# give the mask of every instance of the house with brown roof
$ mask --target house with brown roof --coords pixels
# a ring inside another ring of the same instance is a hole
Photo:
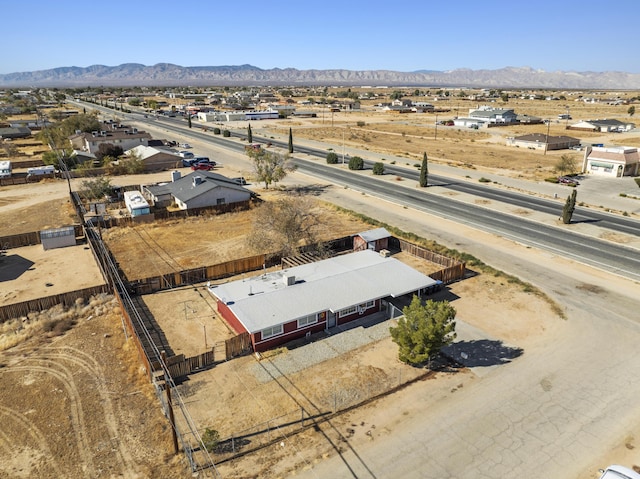
[[[539,133],[534,133],[515,137],[508,137],[506,144],[509,146],[523,147],[524,148],[542,150],[554,150],[567,149],[579,146],[580,144],[580,139],[567,136],[549,136]]]
[[[589,174],[611,177],[633,176],[637,176],[640,168],[640,155],[636,147],[614,146],[616,147],[587,147],[585,151],[583,165],[583,172]]]

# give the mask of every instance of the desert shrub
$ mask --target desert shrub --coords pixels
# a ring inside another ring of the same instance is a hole
[[[357,124],[358,127],[363,127],[367,124],[363,121],[358,121]]]
[[[634,180],[639,187],[640,187],[640,178],[634,178]]]
[[[376,162],[373,167],[373,174],[376,175],[383,175],[384,173],[384,164],[381,162]]]
[[[412,165],[416,168],[421,168],[421,164],[419,163],[415,163]]]
[[[355,156],[349,159],[348,168],[351,170],[362,170],[364,167],[364,161],[361,157],[357,156]]]
[[[479,182],[483,183],[487,183],[491,182],[491,180],[484,177],[481,177],[479,180]]]
[[[221,132],[220,128],[216,127],[213,129],[213,133],[217,135],[221,134]]]
[[[223,133],[223,137],[230,137],[231,135],[230,131],[228,130],[224,130]]]
[[[549,177],[544,179],[545,182],[556,183],[558,183],[558,178],[556,177]]]
[[[208,452],[213,452],[218,445],[220,440],[220,436],[218,431],[213,429],[207,428],[202,436],[202,440],[205,447]]]
[[[333,152],[329,152],[326,157],[326,163],[329,164],[337,164],[338,162],[338,156],[337,154]]]

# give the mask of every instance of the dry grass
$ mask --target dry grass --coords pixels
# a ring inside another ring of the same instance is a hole
[[[203,216],[178,220],[172,220],[122,228],[114,228],[103,232],[103,237],[122,268],[129,279],[140,279],[192,268],[216,264],[258,254],[247,245],[245,239],[252,229],[255,216],[260,214],[260,205],[250,210],[212,216]],[[366,223],[339,212],[327,205],[317,201],[317,207],[325,233],[320,239],[326,240],[371,229]],[[286,193],[273,191],[262,195],[264,199],[273,198]]]
[[[69,200],[65,198],[54,198],[44,202],[21,208],[14,209],[2,208],[22,199],[27,195],[17,195],[0,198],[0,224],[2,224],[2,231],[1,235],[5,236],[42,230],[42,229],[55,228],[77,223],[75,212]],[[18,191],[26,191],[24,188]]]
[[[81,319],[89,319],[94,316],[101,315],[117,308],[117,304],[111,295],[98,295],[91,298],[87,303],[80,297],[72,307],[65,308],[60,305],[38,312],[31,312],[28,316],[7,321],[0,324],[0,351],[4,351],[24,342],[33,337],[42,337],[49,338],[62,335],[71,328]]]

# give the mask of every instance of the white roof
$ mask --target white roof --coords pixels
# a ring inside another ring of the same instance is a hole
[[[394,297],[401,296],[435,284],[435,280],[390,257],[384,257],[371,250],[364,250],[308,264],[211,287],[209,291],[219,300],[223,301],[249,332],[253,333],[268,327],[286,323],[308,315],[328,310],[335,312],[348,307],[389,296]],[[285,278],[294,276],[295,284],[287,286]]]
[[[381,227],[381,228],[374,229],[359,233],[355,236],[360,236],[364,241],[369,242],[374,241],[385,238],[389,238],[391,235],[385,228]]]

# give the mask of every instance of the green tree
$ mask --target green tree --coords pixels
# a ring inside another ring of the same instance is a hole
[[[338,162],[338,155],[334,152],[329,152],[326,157],[326,163],[329,164],[337,164]]]
[[[398,346],[398,358],[403,362],[414,365],[419,365],[428,361],[444,347],[452,342],[456,338],[455,327],[456,310],[446,301],[438,301],[428,300],[424,305],[418,296],[414,295],[411,303],[403,309],[403,317],[399,318],[397,327],[390,327],[391,338]]]
[[[428,185],[428,160],[426,152],[423,153],[423,158],[421,166],[419,182],[420,187],[427,187]]]
[[[250,123],[249,123],[247,131],[247,140],[249,144],[253,143],[252,131]]]
[[[112,192],[112,187],[109,178],[103,177],[96,177],[98,178],[85,180],[81,184],[80,193],[84,198],[89,199],[100,199]]]
[[[288,146],[288,150],[289,154],[292,154],[294,152],[293,143],[292,130],[293,129],[289,128],[289,135]]]
[[[364,161],[361,157],[357,156],[355,156],[349,159],[348,168],[351,170],[362,170],[364,167]]]
[[[384,173],[384,164],[381,162],[377,162],[373,165],[373,169],[372,170],[374,175],[383,175]]]
[[[402,98],[404,96],[402,91],[394,90],[390,96],[390,99],[394,100],[398,100]]]
[[[110,143],[103,143],[99,145],[98,150],[95,155],[98,160],[102,162],[105,156],[112,157],[116,159],[124,154],[123,148],[121,146]]]
[[[224,131],[223,129],[223,137],[231,137],[231,133],[230,131],[225,129]]]
[[[563,154],[555,165],[554,170],[561,175],[566,174],[570,174],[575,172],[577,168],[577,163],[575,158],[571,155],[567,154]]]
[[[191,114],[189,113],[187,113],[188,124],[188,128],[192,129],[192,123]]]
[[[502,93],[500,96],[501,100],[506,103],[507,102],[509,101],[509,97],[508,93]]]
[[[282,155],[276,152],[260,148],[259,150],[247,149],[247,155],[252,159],[255,178],[259,181],[264,182],[266,190],[273,183],[277,183],[283,179],[290,172],[297,168],[291,163],[289,155]]]
[[[562,215],[562,220],[564,224],[570,224],[575,208],[577,194],[577,190],[573,190],[571,194],[568,197],[563,208]]]
[[[220,441],[220,435],[218,431],[207,427],[202,437],[202,442],[206,449],[208,453],[214,452],[218,445]]]
[[[627,112],[631,118],[635,113],[635,105],[634,107],[633,105],[628,108]]]
[[[135,97],[130,97],[132,98],[128,98],[127,103],[132,106],[137,107],[141,105],[141,101],[139,98]]]

